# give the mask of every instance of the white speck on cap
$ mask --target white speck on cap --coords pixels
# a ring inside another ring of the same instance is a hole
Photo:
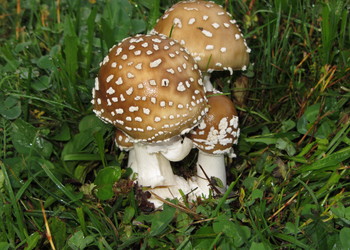
[[[148,108],[143,108],[143,113],[147,115],[151,114],[150,113],[150,109]]]
[[[127,76],[130,80],[131,79],[135,77],[135,75],[129,72],[128,71]]]
[[[127,95],[131,95],[133,92],[133,87],[130,87],[130,88],[126,90],[126,93]]]
[[[157,67],[162,63],[162,59],[158,58],[160,59],[153,60],[155,61],[150,62],[150,67],[153,68]]]
[[[115,93],[115,89],[111,87],[105,92],[110,95],[111,95]]]
[[[144,120],[140,117],[135,117],[135,121],[140,122],[142,122]]]
[[[174,18],[173,23],[175,27],[182,28],[182,23],[180,19],[178,18]]]
[[[152,78],[149,82],[150,85],[152,86],[156,86],[157,84],[155,80],[153,79]]]
[[[116,55],[118,56],[122,51],[123,50],[120,46],[116,51]]]
[[[135,67],[136,69],[141,70],[142,70],[142,63],[141,62],[135,65]]]
[[[117,108],[119,109],[115,109],[116,114],[123,114],[124,112],[125,111],[121,108]]]
[[[157,38],[155,38],[151,40],[155,43],[161,43],[161,40]]]
[[[170,81],[168,80],[170,79],[162,79],[161,84],[161,86],[169,86]]]
[[[174,69],[170,68],[166,70],[168,72],[172,74],[176,74],[175,73]]]
[[[159,46],[155,44],[153,44],[153,48],[155,51],[159,50]]]
[[[114,75],[110,75],[106,78],[106,82],[109,83],[114,77]]]
[[[177,88],[178,91],[182,92],[186,90],[185,86],[184,86],[183,82],[179,82]]]
[[[109,56],[108,55],[105,57],[104,58],[102,62],[102,65],[104,65],[109,62]]]
[[[135,112],[139,110],[139,107],[137,106],[130,106],[129,109],[130,112]]]
[[[195,23],[196,19],[194,18],[190,18],[188,22],[189,25],[193,25],[191,24]]]
[[[97,91],[99,90],[99,81],[97,77],[95,79],[95,86],[94,90]]]
[[[216,29],[218,29],[220,26],[220,24],[216,23],[212,23],[212,26]]]

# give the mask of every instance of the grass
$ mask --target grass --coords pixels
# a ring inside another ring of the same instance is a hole
[[[91,92],[100,62],[111,46],[125,37],[150,30],[162,12],[176,1],[129,1],[125,0],[105,1],[0,1],[0,45],[0,220],[0,249],[128,249],[132,248],[153,249],[169,248],[174,249],[271,249],[275,248],[310,249],[350,249],[350,193],[349,189],[350,139],[350,31],[349,0],[312,1],[216,1],[224,4],[238,22],[252,50],[250,68],[245,74],[249,80],[248,85],[235,80],[241,76],[240,71],[231,77],[224,74],[214,75],[215,85],[236,101],[240,116],[241,137],[237,148],[238,158],[227,161],[230,185],[228,191],[221,196],[182,205],[175,201],[167,201],[163,211],[153,212],[145,200],[145,194],[128,179],[130,172],[125,166],[126,154],[116,149],[113,143],[113,129],[99,121],[91,112]],[[181,167],[190,174],[195,150]]]

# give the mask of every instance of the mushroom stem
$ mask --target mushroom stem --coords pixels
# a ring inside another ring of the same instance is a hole
[[[181,193],[179,192],[180,188],[184,193],[190,193],[190,188],[188,182],[183,178],[174,174],[169,160],[164,157],[160,152],[151,152],[154,146],[146,144],[140,143],[134,143],[134,148],[129,156],[129,165],[134,171],[138,173],[138,181],[141,186],[151,187],[151,191],[159,196],[164,199],[170,198],[171,199],[176,198],[181,199]],[[154,204],[156,208],[159,208],[164,204],[153,196],[148,200]]]
[[[161,164],[164,164],[164,161],[161,162],[161,155],[156,153],[150,154],[147,149],[147,145],[140,143],[134,143],[135,161],[131,163],[131,168],[138,173],[138,181],[140,185],[145,186],[149,186],[153,187],[164,184],[164,180],[168,178],[163,174],[169,175],[168,171],[163,171],[170,167],[171,167],[168,161],[169,166],[163,166],[161,170]]]
[[[212,89],[214,89],[212,84],[210,80],[211,74],[207,72],[208,73],[203,73],[204,77],[203,78],[203,83],[206,90],[206,91],[210,92],[214,90]]]
[[[130,149],[128,152],[128,162],[127,167],[131,168],[133,171],[133,173],[137,173],[138,171],[137,165],[136,162],[135,150],[134,149]]]
[[[197,183],[202,192],[203,195],[207,197],[209,195],[211,187],[207,177],[209,178],[214,177],[220,179],[222,183],[224,188],[216,188],[222,192],[224,192],[227,184],[226,179],[226,172],[224,159],[224,155],[220,154],[216,155],[206,153],[200,150],[199,149],[197,164]]]

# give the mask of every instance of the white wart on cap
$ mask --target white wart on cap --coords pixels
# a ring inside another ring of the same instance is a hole
[[[140,141],[147,142],[154,142],[166,140],[176,135],[183,134],[187,132],[198,123],[206,112],[206,98],[200,72],[197,65],[186,49],[174,40],[162,35],[138,35],[124,39],[121,43],[112,48],[101,64],[100,70],[95,82],[92,101],[96,115],[104,121],[113,124],[129,136],[136,142]]]
[[[198,126],[199,127],[194,128],[188,136],[193,142],[196,147],[202,151],[211,154],[227,154],[231,157],[235,157],[232,146],[238,142],[239,132],[237,112],[232,101],[227,96],[215,94],[211,92],[207,92],[208,97],[209,111]]]
[[[249,62],[249,56],[250,50],[235,20],[232,21],[231,14],[225,11],[222,7],[213,2],[201,1],[183,1],[176,4],[166,11],[164,15],[158,20],[153,32],[157,32],[171,37],[179,41],[181,45],[185,46],[190,52],[198,64],[201,70],[210,72],[216,70],[228,70],[232,73],[233,70],[245,70]]]

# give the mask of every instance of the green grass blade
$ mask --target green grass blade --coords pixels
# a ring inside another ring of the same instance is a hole
[[[40,160],[39,163],[44,171],[51,180],[56,186],[56,187],[60,190],[70,199],[70,203],[76,203],[78,206],[80,198],[80,197],[74,194],[63,185],[51,171],[50,168],[53,169],[55,168],[52,164],[51,162],[44,160]]]
[[[5,166],[1,160],[0,162],[1,170],[3,174],[5,181],[5,188],[7,191],[9,195],[10,202],[13,209],[14,216],[16,219],[16,223],[18,227],[18,236],[22,242],[28,238],[27,226],[26,228],[25,224],[25,222],[23,213],[18,203],[18,201],[15,194],[13,189]],[[11,226],[11,227],[16,225],[8,225]]]

